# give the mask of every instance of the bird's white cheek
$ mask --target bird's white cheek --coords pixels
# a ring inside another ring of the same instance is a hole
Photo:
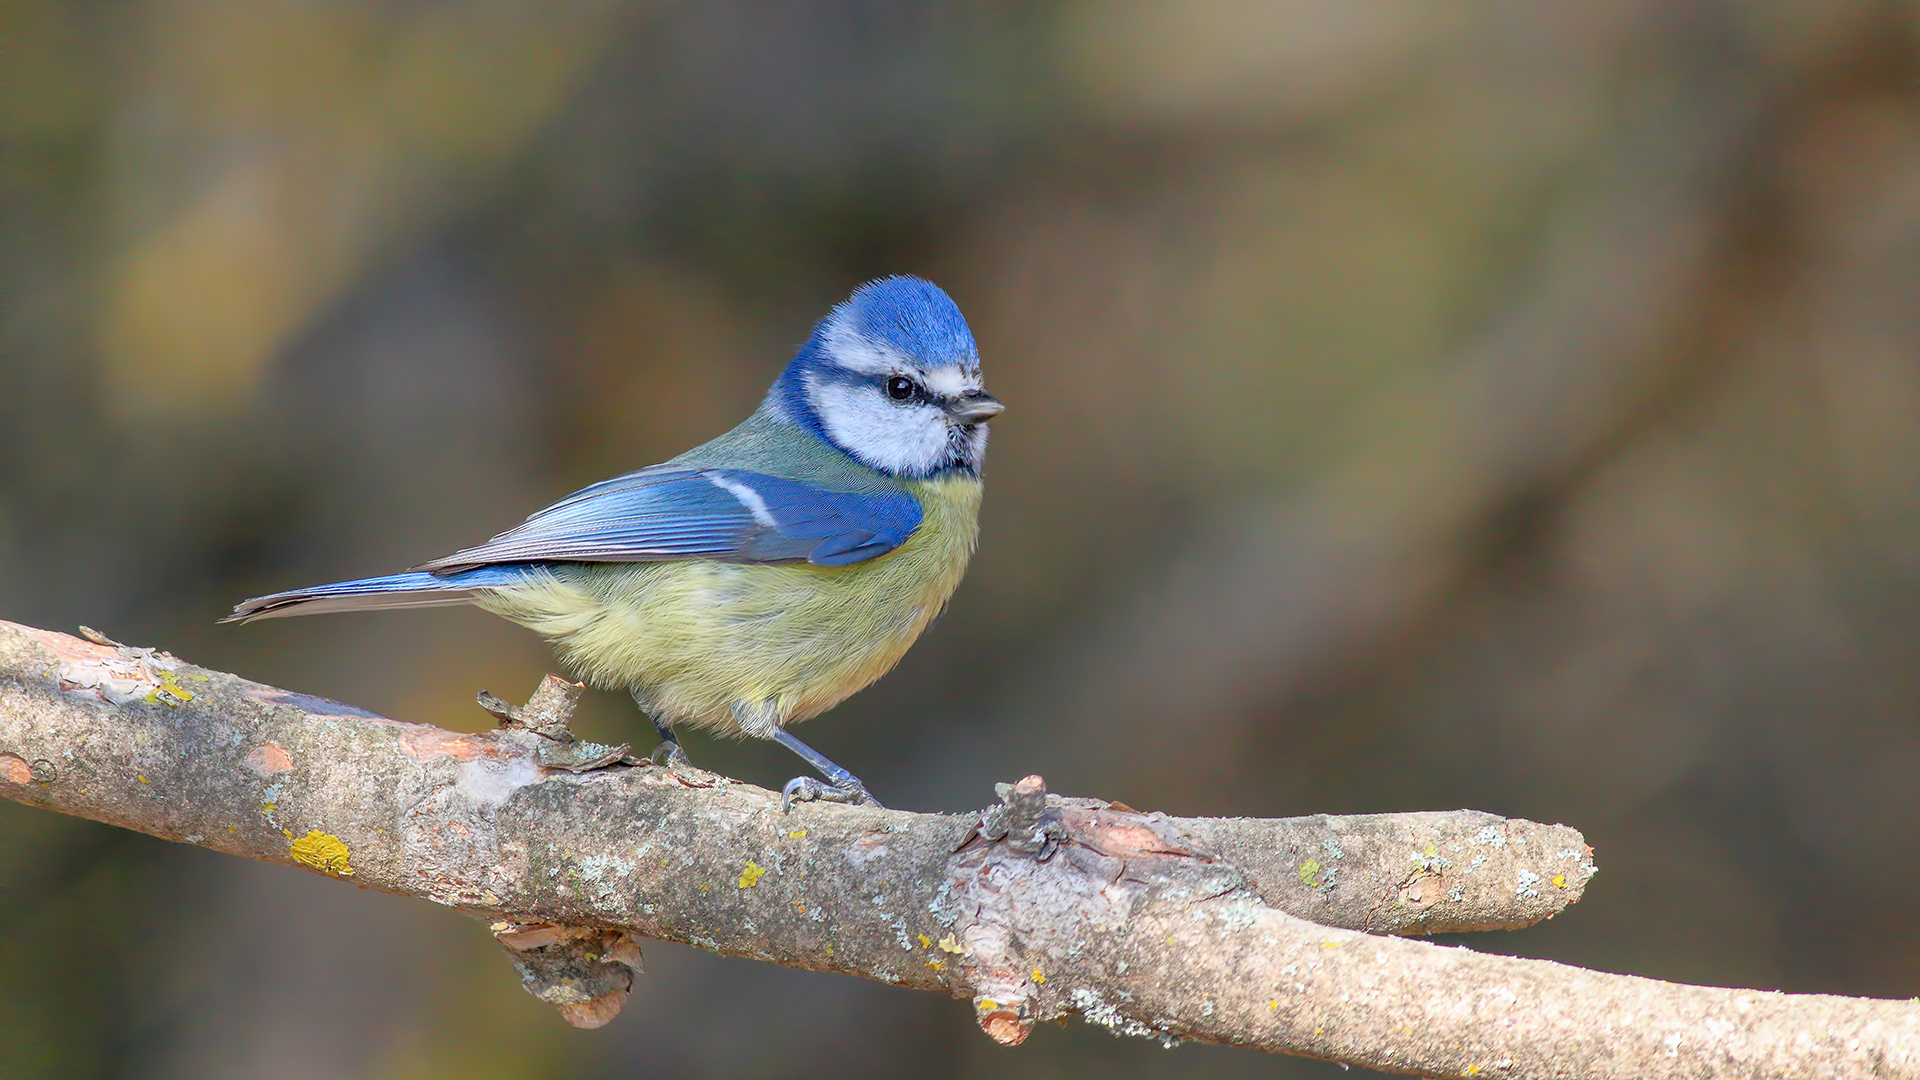
[[[932,405],[905,409],[883,400],[870,388],[829,384],[812,387],[816,409],[829,436],[837,445],[874,467],[890,472],[919,474],[934,470],[941,463],[947,440],[947,425],[941,411]]]

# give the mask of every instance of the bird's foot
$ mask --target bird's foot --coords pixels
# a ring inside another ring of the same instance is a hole
[[[781,804],[783,813],[790,813],[793,802],[826,801],[883,808],[882,804],[870,794],[858,778],[782,729],[775,729],[772,738],[796,753],[822,773],[826,780],[803,776],[792,779],[783,787]]]
[[[647,758],[650,764],[661,765],[676,771],[681,768],[692,768],[690,759],[678,741],[662,741]]]
[[[671,776],[685,786],[699,788],[713,787],[718,781],[717,775],[692,764],[690,758],[677,742],[662,742],[648,757],[649,764],[666,768]]]
[[[856,777],[846,774],[840,783],[829,783],[810,776],[794,777],[783,786],[781,803],[783,813],[790,813],[794,802],[822,801],[884,808],[883,804],[873,797]]]

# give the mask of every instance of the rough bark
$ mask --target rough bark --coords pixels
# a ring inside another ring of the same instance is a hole
[[[1265,820],[1169,818],[1095,800],[1050,797],[1036,776],[1001,789],[1001,803],[984,812],[948,816],[812,804],[781,815],[776,794],[723,778],[641,765],[621,748],[574,742],[565,726],[574,688],[551,678],[523,711],[489,701],[501,729],[468,735],[403,722],[189,665],[169,655],[0,623],[0,796],[456,907],[489,921],[530,990],[585,1027],[617,1013],[639,968],[638,936],[677,940],[725,953],[946,992],[972,1001],[982,1028],[1004,1044],[1021,1041],[1036,1020],[1077,1013],[1122,1033],[1232,1043],[1433,1076],[1909,1075],[1920,1067],[1920,1004],[1678,986],[1380,936],[1527,925],[1577,899],[1594,866],[1577,831],[1467,812]]]

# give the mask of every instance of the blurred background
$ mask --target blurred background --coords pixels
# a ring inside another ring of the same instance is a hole
[[[958,810],[990,802],[992,782],[1039,771],[1054,789],[1183,814],[1275,815],[1469,807],[1581,827],[1603,867],[1584,902],[1549,925],[1470,944],[1667,979],[1866,996],[1920,991],[1920,6],[1892,0],[1267,0],[724,2],[12,0],[0,5],[0,618],[112,636],[407,719],[478,731],[477,689],[523,698],[552,664],[531,634],[469,609],[213,626],[241,597],[396,569],[482,539],[584,482],[664,459],[744,418],[815,319],[865,277],[911,271],[941,282],[968,313],[1006,417],[995,423],[982,549],[949,614],[894,674],[804,732],[898,807]],[[1333,1065],[1117,1039],[1077,1021],[1004,1052],[951,1000],[656,945],[629,1010],[607,1029],[580,1033],[522,991],[485,930],[457,913],[0,803],[0,1078],[255,1078],[1334,1076]],[[795,772],[786,752],[691,737],[696,761],[768,785]],[[650,729],[622,698],[595,695],[584,728],[650,746]]]

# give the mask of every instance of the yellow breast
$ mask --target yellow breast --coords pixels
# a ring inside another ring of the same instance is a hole
[[[829,709],[890,670],[947,602],[964,572],[978,538],[979,480],[954,477],[911,484],[923,508],[923,522],[900,548],[875,559],[846,567],[740,564],[700,560],[621,564],[565,564],[531,576],[525,585],[475,598],[478,605],[528,627],[553,642],[568,666],[593,686],[631,689],[655,718],[677,724],[689,723],[732,734],[770,734],[753,728],[807,719]]]

